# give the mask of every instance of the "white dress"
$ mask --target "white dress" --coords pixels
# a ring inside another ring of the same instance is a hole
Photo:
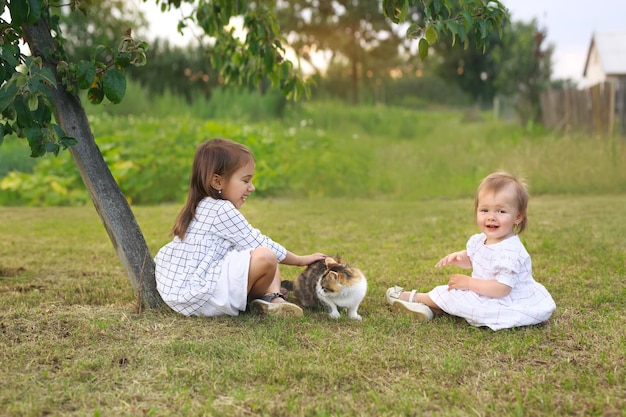
[[[231,202],[208,197],[200,201],[196,209],[195,217],[191,222],[182,241],[177,237],[160,249],[155,258],[156,269],[155,273],[157,289],[163,299],[173,310],[188,316],[198,316],[237,315],[246,309],[248,276],[251,249],[263,246],[274,251],[279,262],[286,257],[286,249],[251,226],[240,212]]]
[[[469,239],[467,245],[467,253],[472,263],[472,277],[488,280],[495,279],[501,283],[511,287],[511,291],[506,297],[496,298],[480,295],[472,291],[455,289],[449,290],[447,285],[438,286],[428,293],[431,299],[446,313],[464,318],[472,326],[486,326],[494,330],[537,324],[549,319],[556,307],[551,296],[544,286],[533,280],[531,258],[517,235],[495,244],[488,245],[484,243],[486,238],[485,234],[476,234]]]

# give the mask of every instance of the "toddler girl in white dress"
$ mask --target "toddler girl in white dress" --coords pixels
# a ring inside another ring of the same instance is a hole
[[[397,286],[387,289],[386,298],[393,311],[409,314],[422,321],[431,320],[434,312],[442,312],[461,317],[474,326],[486,326],[494,330],[542,323],[549,319],[556,307],[551,296],[544,286],[533,280],[531,258],[517,235],[525,229],[527,222],[526,214],[529,195],[524,182],[507,173],[497,172],[486,177],[481,183],[477,191],[475,201],[476,220],[481,233],[474,235],[469,239],[465,250],[449,254],[437,263],[436,267],[451,265],[472,270],[472,275],[452,274],[447,285],[437,286],[428,293],[408,292]]]

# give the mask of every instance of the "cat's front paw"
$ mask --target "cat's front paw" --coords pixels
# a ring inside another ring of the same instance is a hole
[[[330,313],[329,311],[329,316],[334,319],[338,319],[340,317],[340,313],[337,311],[331,311]]]
[[[358,320],[361,321],[362,319],[362,317],[358,314],[354,313],[356,314],[350,315],[349,314],[349,318],[354,320]]]

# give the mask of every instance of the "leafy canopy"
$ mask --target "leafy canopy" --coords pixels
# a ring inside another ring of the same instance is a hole
[[[508,11],[499,0],[494,0],[389,0],[383,0],[383,13],[395,23],[411,22],[405,35],[410,38],[419,38],[418,49],[420,58],[425,59],[428,55],[429,49],[443,34],[451,37],[453,46],[459,40],[468,49],[471,35],[475,38],[477,46],[483,48],[483,52],[489,45],[489,39],[492,32],[497,31],[501,37],[503,27],[510,19]],[[413,12],[416,7],[417,13]]]
[[[57,154],[61,150],[76,143],[76,139],[66,136],[62,129],[53,120],[53,105],[52,88],[64,88],[73,95],[80,89],[88,89],[88,98],[93,103],[101,103],[105,97],[112,103],[119,103],[123,98],[126,88],[125,69],[130,65],[140,66],[146,64],[145,53],[147,43],[135,41],[127,30],[116,49],[101,44],[93,50],[91,59],[69,62],[62,46],[64,42],[58,11],[61,6],[56,1],[44,2],[37,0],[0,1],[2,13],[8,8],[11,21],[0,20],[0,26],[3,36],[0,52],[0,110],[0,144],[6,135],[14,133],[19,137],[27,137],[33,158],[49,153]],[[46,51],[44,56],[28,56],[21,51],[19,42],[26,35],[23,29],[29,25],[40,24],[44,21],[51,33],[55,34],[55,51]],[[77,7],[78,2],[72,1],[71,8]]]
[[[103,102],[119,103],[126,93],[126,70],[131,66],[142,66],[146,64],[147,43],[133,39],[131,29],[119,34],[121,39],[116,48],[106,45],[93,47],[90,59],[70,60],[64,49],[63,27],[60,23],[59,10],[69,7],[73,13],[89,13],[90,9],[78,9],[85,2],[53,0],[0,0],[0,14],[5,15],[9,11],[10,20],[0,19],[0,98],[0,144],[6,135],[14,134],[28,139],[32,157],[38,157],[50,152],[54,154],[76,143],[75,139],[68,137],[53,120],[54,106],[51,89],[62,88],[75,95],[80,90],[88,90],[88,99],[95,104]],[[271,2],[239,1],[224,0],[212,1],[199,0],[190,17],[216,42],[211,59],[225,83],[257,83],[267,78],[289,98],[297,99],[309,93],[309,87],[294,69],[292,63],[285,59],[285,41],[280,37]],[[20,40],[26,35],[25,26],[45,25],[54,38],[55,48],[35,57],[25,55],[20,48]],[[231,18],[242,15],[246,38],[240,39],[230,25]],[[162,9],[181,6],[181,0],[158,1]]]

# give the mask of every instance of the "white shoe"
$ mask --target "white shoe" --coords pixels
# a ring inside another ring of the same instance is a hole
[[[433,316],[433,312],[427,305],[413,301],[417,291],[413,289],[410,293],[409,298],[410,301],[405,301],[400,299],[400,295],[405,291],[400,287],[397,286],[389,288],[386,292],[386,301],[391,305],[391,310],[397,313],[406,314],[422,322],[426,322],[432,320]]]
[[[292,317],[298,318],[303,316],[303,310],[295,304],[284,301],[280,303],[272,303],[271,300],[278,297],[284,300],[284,296],[279,293],[268,294],[261,298],[253,300],[250,304],[250,311],[256,314],[287,318]]]

